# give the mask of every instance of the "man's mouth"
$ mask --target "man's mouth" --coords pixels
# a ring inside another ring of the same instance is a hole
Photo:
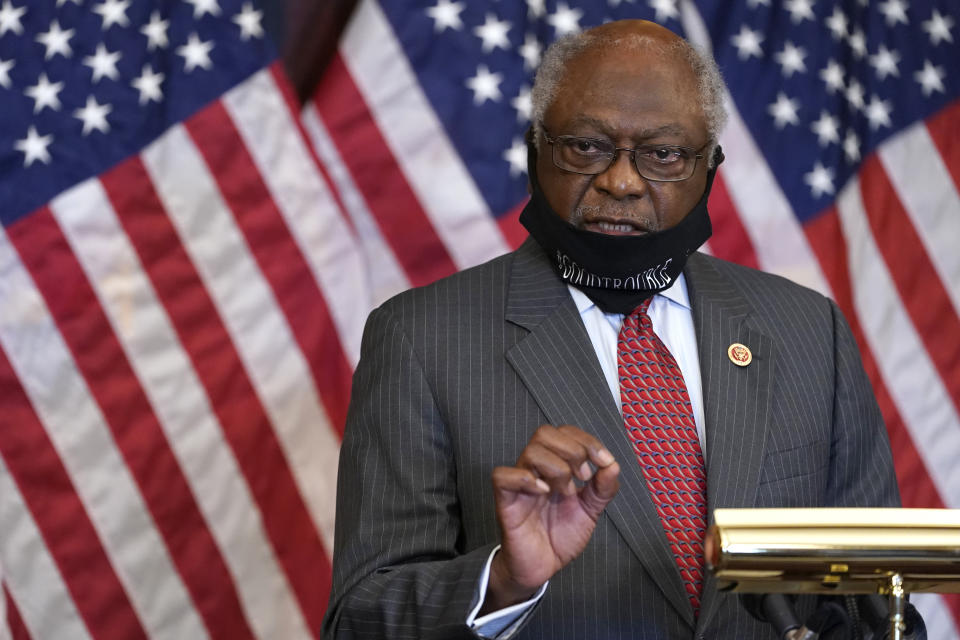
[[[591,220],[583,219],[582,226],[585,230],[610,235],[645,235],[650,232],[646,229],[641,227],[640,221],[636,221],[620,219],[597,219]]]

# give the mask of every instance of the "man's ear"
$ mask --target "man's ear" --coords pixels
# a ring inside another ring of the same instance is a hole
[[[532,196],[534,189],[534,182],[536,169],[537,153],[535,142],[535,133],[532,124],[525,133],[524,138],[527,148],[527,160],[528,164],[527,171],[527,193]]]

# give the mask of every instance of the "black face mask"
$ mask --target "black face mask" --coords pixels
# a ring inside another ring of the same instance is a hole
[[[699,202],[675,227],[659,232],[642,236],[616,236],[579,229],[565,220],[552,209],[541,189],[536,174],[536,150],[528,134],[528,169],[533,193],[531,199],[522,212],[519,221],[548,254],[561,279],[582,291],[603,311],[628,314],[646,299],[672,285],[682,272],[688,257],[710,237],[712,229],[707,209],[707,202],[717,167],[724,160],[719,145],[714,154],[714,167],[708,171],[705,191]]]

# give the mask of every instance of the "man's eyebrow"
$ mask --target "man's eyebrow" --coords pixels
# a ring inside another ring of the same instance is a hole
[[[645,129],[639,132],[638,139],[646,139],[670,135],[683,137],[688,135],[687,130],[679,124],[671,123],[662,126],[650,129]],[[571,122],[571,126],[588,126],[605,133],[610,133],[611,128],[610,124],[594,117],[586,115],[580,115],[573,118]]]

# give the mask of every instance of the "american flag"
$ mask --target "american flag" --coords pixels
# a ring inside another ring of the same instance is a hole
[[[217,638],[316,638],[328,597],[333,505],[339,438],[359,336],[369,305],[362,253],[301,128],[297,103],[264,35],[262,11],[246,0],[0,0],[0,521],[0,637],[44,639]]]
[[[783,275],[837,299],[853,327],[889,429],[904,506],[960,508],[960,251],[960,12],[955,0],[522,0],[516,2],[448,0],[360,0],[336,54],[303,114],[306,127],[358,233],[375,301],[411,285],[420,285],[518,246],[525,234],[515,221],[526,197],[526,152],[521,140],[529,123],[531,77],[544,48],[557,37],[614,18],[654,19],[714,53],[728,84],[731,121],[721,139],[727,158],[714,185],[710,205],[715,232],[706,249],[718,256]],[[960,638],[960,600],[953,596],[916,596],[933,639]]]

